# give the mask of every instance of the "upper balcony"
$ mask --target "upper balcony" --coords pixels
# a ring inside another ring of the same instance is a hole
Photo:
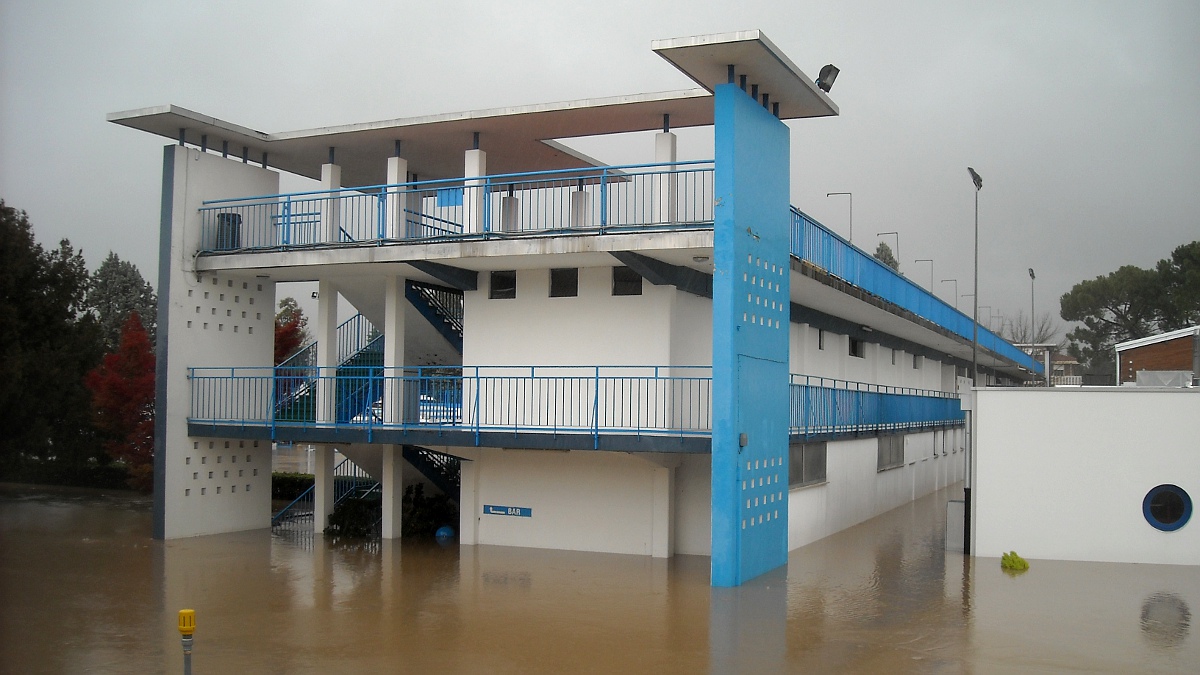
[[[714,194],[712,161],[691,161],[675,163],[601,167],[507,174],[206,201],[201,209],[201,255],[254,251],[278,251],[305,248],[365,246],[552,234],[594,234],[712,227]]]

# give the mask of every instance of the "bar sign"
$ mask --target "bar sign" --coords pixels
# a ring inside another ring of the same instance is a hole
[[[489,515],[511,516],[518,517],[532,517],[532,509],[529,507],[520,507],[493,505],[484,505],[483,510],[484,514]]]

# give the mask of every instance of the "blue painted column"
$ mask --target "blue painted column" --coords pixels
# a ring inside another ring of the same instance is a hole
[[[715,201],[713,335],[712,543],[712,585],[733,587],[787,563],[789,252],[789,128],[733,83],[715,88]]]

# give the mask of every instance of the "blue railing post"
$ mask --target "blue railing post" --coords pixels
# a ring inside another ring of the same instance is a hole
[[[594,367],[594,387],[592,419],[592,425],[594,449],[598,449],[599,408],[600,381],[599,374],[599,366]]]
[[[604,167],[601,172],[599,189],[600,209],[600,224],[601,232],[606,227],[607,223],[608,200],[607,187],[608,167]]]

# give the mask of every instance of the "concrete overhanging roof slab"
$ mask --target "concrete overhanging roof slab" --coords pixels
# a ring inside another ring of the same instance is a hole
[[[709,92],[729,81],[729,66],[734,66],[735,80],[747,75],[747,85],[757,85],[759,93],[768,95],[770,102],[779,103],[779,119],[789,119],[839,115],[839,109],[828,96],[758,29],[729,33],[715,34],[653,41],[652,49]]]
[[[598,166],[603,163],[558,143],[553,139],[657,130],[663,127],[663,115],[670,115],[671,127],[709,126],[714,122],[711,93],[700,88],[405,118],[280,133],[264,133],[173,105],[160,106],[108,114],[108,121],[177,141],[183,128],[186,142],[198,146],[205,135],[209,151],[221,151],[223,142],[228,142],[230,157],[241,157],[244,147],[255,164],[268,152],[268,166],[319,180],[321,165],[327,162],[331,145],[336,148],[335,160],[342,168],[343,186],[368,186],[386,182],[386,159],[394,154],[394,141],[402,141],[401,155],[421,180],[462,177],[464,168],[463,152],[473,146],[473,133],[480,132],[480,148],[486,152],[488,174],[500,174]]]

